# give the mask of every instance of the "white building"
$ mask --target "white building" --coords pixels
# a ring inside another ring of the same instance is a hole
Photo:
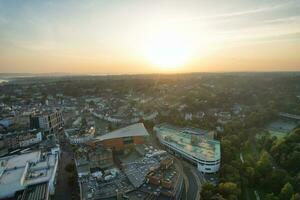
[[[194,129],[178,128],[165,124],[154,126],[154,130],[159,141],[177,155],[186,159],[196,164],[199,171],[205,173],[215,173],[219,170],[220,166],[221,157],[220,146],[220,142],[215,140],[211,139],[208,132],[198,129]]]
[[[47,183],[47,185],[50,195],[53,195],[55,191],[55,181],[58,163],[59,154],[55,153],[54,154],[50,152],[46,153],[42,153],[41,151],[36,151],[28,153],[19,155],[8,156],[0,159],[0,199],[5,198],[9,198],[14,197],[16,192],[25,190],[27,187],[42,183]]]

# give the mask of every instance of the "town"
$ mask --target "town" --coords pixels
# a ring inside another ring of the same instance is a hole
[[[300,199],[300,153],[299,149],[300,135],[300,74],[281,73],[268,73],[263,76],[259,73],[228,73],[222,74],[194,73],[175,75],[143,75],[36,77],[3,77],[4,81],[0,82],[0,199],[75,199],[87,200],[106,199],[222,199]]]

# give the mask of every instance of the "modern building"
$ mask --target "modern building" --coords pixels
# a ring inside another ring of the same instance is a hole
[[[7,198],[12,198],[21,192],[36,186],[39,184],[46,184],[46,188],[41,191],[44,193],[39,195],[53,195],[55,191],[55,185],[59,154],[55,153],[47,152],[43,153],[40,151],[35,151],[29,153],[18,155],[9,156],[0,158],[0,199]]]
[[[64,126],[64,121],[62,116],[62,112],[59,110],[53,110],[55,111],[50,111],[38,113],[33,113],[35,114],[30,115],[30,128],[40,129],[44,131],[46,133],[53,133],[57,131]]]
[[[111,132],[101,136],[95,138],[95,142],[99,142],[100,143],[105,147],[110,148],[116,151],[122,151],[127,148],[131,147],[137,144],[143,144],[149,135],[146,129],[143,124],[144,123],[138,123],[131,125]]]
[[[90,129],[83,129],[85,130],[77,129],[70,131],[65,131],[66,136],[71,144],[81,144],[86,143],[90,141],[94,138],[95,132],[95,128],[93,127],[88,128]]]
[[[221,156],[220,147],[220,142],[211,138],[209,132],[200,129],[188,128],[179,128],[166,124],[162,124],[154,126],[154,131],[157,137],[161,144],[162,144],[177,155],[186,159],[197,165],[198,171],[205,173],[214,173],[218,171],[220,167]]]

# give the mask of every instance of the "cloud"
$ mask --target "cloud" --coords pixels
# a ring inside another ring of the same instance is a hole
[[[215,15],[210,15],[194,17],[186,18],[181,20],[179,20],[183,22],[194,21],[212,20],[225,19],[231,18],[244,16],[257,14],[261,14],[269,12],[279,11],[282,9],[290,8],[299,7],[298,4],[294,4],[293,2],[287,2],[289,3],[284,3],[275,5],[271,5],[257,8],[245,10],[242,10],[233,12],[223,13]]]
[[[299,16],[295,16],[287,17],[280,18],[267,20],[264,20],[264,23],[269,24],[281,23],[294,22],[300,22],[300,14]]]
[[[292,32],[290,33],[280,34],[272,35],[264,37],[256,38],[255,40],[259,42],[265,42],[274,41],[278,41],[295,40],[300,40],[300,32]]]

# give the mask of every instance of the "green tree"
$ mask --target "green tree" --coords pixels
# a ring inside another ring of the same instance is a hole
[[[202,185],[201,194],[201,199],[206,200],[211,200],[214,195],[215,195],[216,191],[216,190],[215,186],[210,183],[205,183]]]
[[[285,200],[287,200],[291,198],[294,192],[294,191],[293,187],[289,182],[285,184],[281,190],[280,195],[280,199]]]
[[[265,151],[262,151],[262,152],[259,159],[256,164],[256,165],[257,170],[263,177],[266,173],[271,172],[272,169],[272,165],[269,153]]]
[[[275,195],[273,194],[275,193],[271,193],[267,194],[264,198],[264,200],[279,200],[279,198]]]
[[[292,196],[290,200],[300,200],[300,194],[298,193],[297,193],[293,195]]]
[[[218,189],[221,195],[226,199],[228,199],[233,200],[238,199],[239,193],[240,195],[240,190],[238,186],[237,185],[237,184],[230,182],[226,182],[224,183],[220,183]]]
[[[246,167],[245,172],[244,171],[246,178],[247,176],[248,182],[249,183],[252,185],[254,182],[255,175],[255,171],[253,167]]]

